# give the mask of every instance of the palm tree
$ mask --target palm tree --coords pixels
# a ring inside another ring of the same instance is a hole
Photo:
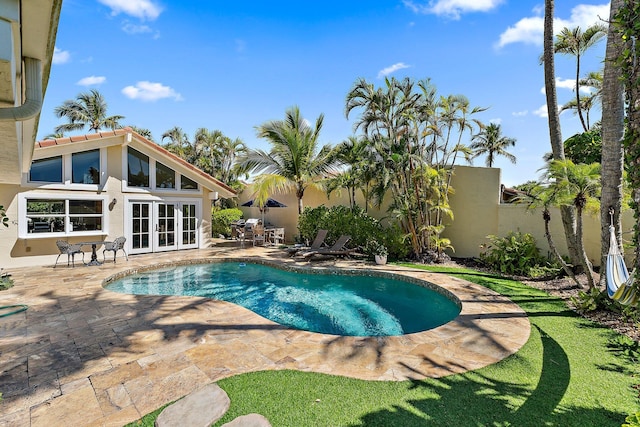
[[[576,84],[575,88],[576,94],[576,109],[582,125],[585,131],[588,131],[588,127],[583,116],[580,95],[580,68],[582,55],[599,41],[606,35],[607,28],[601,24],[595,24],[587,28],[584,33],[579,26],[571,29],[565,27],[560,32],[554,45],[554,52],[569,55],[575,56],[576,60]]]
[[[145,128],[141,128],[136,126],[130,125],[129,127],[134,131],[140,135],[144,137],[150,141],[154,142],[153,138],[152,133],[149,129]]]
[[[474,151],[473,158],[478,157],[486,154],[487,156],[485,163],[488,168],[492,167],[496,156],[503,156],[510,160],[514,165],[516,162],[516,157],[512,154],[506,151],[507,147],[515,146],[516,139],[506,137],[501,134],[501,128],[500,124],[491,123],[480,131],[480,132],[473,136],[471,145],[469,147]]]
[[[554,0],[545,0],[545,6],[543,40],[543,59],[545,88],[551,149],[552,149],[552,159],[557,160],[564,160],[565,158],[563,141],[559,117],[555,78],[555,64],[554,55],[555,51],[554,42],[553,24],[554,8]],[[575,213],[572,207],[565,205],[561,207],[561,217],[565,233],[565,237],[570,258],[574,260],[580,259],[580,254],[577,248],[575,224]]]
[[[175,126],[162,134],[161,141],[164,141],[165,139],[169,139],[168,143],[164,145],[164,148],[181,158],[186,160],[190,154],[192,148],[187,134],[179,126]]]
[[[367,210],[371,183],[374,177],[371,159],[373,154],[370,142],[364,137],[351,136],[339,144],[335,147],[335,154],[338,161],[348,168],[327,181],[327,190],[329,194],[334,191],[344,188],[348,191],[349,201],[352,208],[356,206],[356,191],[359,187],[365,199],[365,211]]]
[[[107,116],[107,104],[102,95],[97,90],[93,89],[88,93],[82,93],[77,96],[75,100],[67,100],[62,105],[55,108],[53,113],[59,118],[66,117],[69,123],[58,126],[54,129],[54,133],[63,133],[81,130],[87,127],[91,131],[97,133],[100,129],[107,128],[113,130],[121,128],[119,121],[125,118],[120,115]]]
[[[271,150],[267,152],[262,150],[250,150],[242,157],[240,162],[248,171],[260,174],[255,181],[258,203],[265,201],[269,194],[294,189],[298,202],[298,214],[302,214],[304,192],[309,187],[321,188],[321,180],[330,172],[334,172],[338,163],[333,153],[333,149],[328,144],[320,147],[318,141],[324,118],[323,113],[318,117],[313,128],[301,115],[299,108],[295,106],[286,111],[284,120],[275,120],[266,122],[257,127],[258,137],[267,139],[271,145]]]
[[[620,216],[623,196],[622,192],[624,161],[622,141],[624,133],[624,92],[621,80],[622,70],[616,64],[616,59],[622,54],[623,46],[621,38],[617,36],[617,29],[613,24],[609,26],[602,84],[602,137],[601,174],[601,210],[600,214],[601,222],[601,268],[606,268],[606,258],[609,251],[609,209],[613,207],[614,215],[614,224],[618,243],[622,241],[621,235],[622,231]],[[610,6],[610,15],[609,22],[612,22],[625,0],[612,0]],[[605,285],[606,276],[605,271],[601,271],[600,278],[601,285]]]
[[[552,186],[557,195],[556,203],[560,206],[573,206],[576,210],[576,239],[580,256],[579,260],[587,276],[589,289],[594,288],[593,268],[586,255],[583,238],[583,213],[588,206],[594,207],[599,205],[600,187],[600,163],[584,164],[575,164],[570,160],[559,161],[554,159],[548,166],[546,174],[549,179],[549,185]]]

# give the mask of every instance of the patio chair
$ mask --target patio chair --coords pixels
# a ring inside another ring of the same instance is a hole
[[[265,230],[263,226],[261,225],[256,225],[252,227],[252,236],[253,246],[260,245],[264,246],[265,242]]]
[[[346,256],[355,251],[352,249],[347,249],[345,246],[347,242],[352,238],[348,235],[341,235],[331,247],[325,248],[321,248],[316,250],[310,251],[306,251],[300,255],[304,258],[311,258],[316,255],[334,256]]]
[[[313,251],[317,250],[321,248],[328,233],[328,230],[324,229],[319,229],[315,238],[310,247],[298,247],[288,248],[287,250],[291,256],[295,256],[306,252]]]
[[[106,259],[105,252],[108,251],[114,251],[114,263],[116,263],[116,256],[118,251],[121,250],[125,255],[127,262],[128,260],[128,255],[124,249],[124,245],[127,239],[123,236],[121,236],[117,238],[112,242],[105,242],[103,252],[103,261],[107,260]]]
[[[71,244],[64,240],[57,240],[56,244],[60,252],[57,257],[54,266],[56,268],[58,260],[61,255],[66,254],[68,259],[68,267],[69,265],[69,260],[71,260],[72,266],[75,267],[74,258],[76,254],[82,254],[82,259],[84,264],[84,253],[80,244]]]
[[[272,230],[271,233],[270,240],[272,245],[278,245],[284,243],[285,237],[285,229],[280,227]]]

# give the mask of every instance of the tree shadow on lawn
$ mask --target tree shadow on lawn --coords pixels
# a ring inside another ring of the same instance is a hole
[[[365,415],[355,426],[388,426],[392,425],[405,426],[498,426],[537,427],[545,425],[554,426],[591,426],[595,427],[620,426],[626,415],[601,408],[569,407],[560,404],[569,386],[571,373],[568,357],[560,345],[540,328],[535,326],[539,333],[543,349],[541,374],[536,388],[532,391],[523,385],[496,380],[476,372],[436,379],[413,381],[413,388],[423,388],[431,393],[435,393],[435,397],[408,401],[417,411],[411,411],[398,405],[392,408]]]

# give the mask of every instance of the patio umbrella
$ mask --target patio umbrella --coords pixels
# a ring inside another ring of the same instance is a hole
[[[262,222],[264,226],[264,213],[270,208],[282,208],[288,206],[272,198],[268,198],[263,206],[257,205],[254,198],[242,204],[241,206],[252,207],[258,207],[262,215]]]

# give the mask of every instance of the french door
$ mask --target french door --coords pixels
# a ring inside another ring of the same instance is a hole
[[[145,253],[166,251],[199,247],[199,234],[198,230],[200,222],[200,206],[199,201],[129,201],[129,237],[131,253]]]

